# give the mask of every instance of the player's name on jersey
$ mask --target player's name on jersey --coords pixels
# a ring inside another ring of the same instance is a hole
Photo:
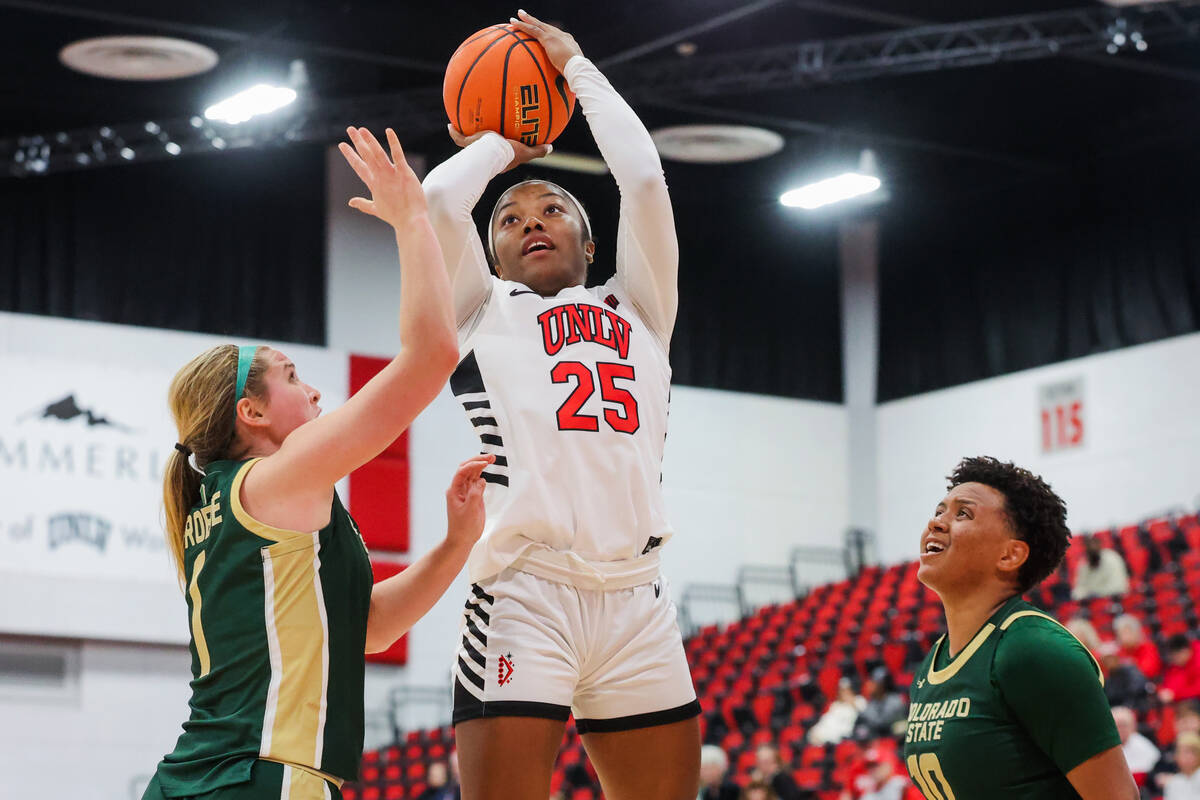
[[[186,520],[184,534],[184,548],[186,549],[203,542],[209,537],[212,527],[222,521],[219,502],[222,494],[218,489],[207,504],[193,511]]]
[[[555,307],[544,312],[537,317],[542,330],[544,348],[547,355],[556,355],[564,346],[584,342],[591,342],[605,346],[617,352],[621,359],[628,358],[630,335],[632,327],[630,322],[619,315],[601,306],[574,303]]]
[[[940,740],[946,720],[957,718],[969,717],[971,702],[969,697],[961,697],[952,700],[924,703],[911,703],[909,712],[906,739],[908,743]]]

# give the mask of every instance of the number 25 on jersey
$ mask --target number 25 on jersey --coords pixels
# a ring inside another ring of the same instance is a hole
[[[634,381],[635,377],[634,367],[628,364],[599,362],[595,365],[595,375],[589,366],[577,361],[564,361],[556,364],[551,371],[551,381],[556,384],[573,383],[574,389],[559,408],[557,412],[558,429],[562,430],[599,431],[599,417],[581,412],[584,406],[595,392],[598,382],[601,400],[616,406],[603,408],[603,420],[613,430],[621,433],[634,434],[640,426],[637,401],[628,389],[618,385],[615,381],[622,380]]]

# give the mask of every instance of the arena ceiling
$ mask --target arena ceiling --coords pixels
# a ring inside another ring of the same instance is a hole
[[[1062,53],[966,67],[934,59],[920,72],[906,73],[877,60],[865,70],[824,78],[759,79],[769,67],[744,58],[693,73],[691,80],[663,80],[662,67],[684,70],[728,54],[750,54],[805,43],[900,32],[928,24],[964,23],[1015,15],[1038,17],[1069,9],[1109,10],[1110,6],[1084,0],[981,0],[950,4],[933,0],[756,0],[677,0],[593,3],[546,0],[535,12],[574,31],[589,57],[606,67],[619,87],[631,93],[650,127],[687,122],[749,122],[774,129],[790,140],[770,174],[801,172],[821,154],[868,144],[879,152],[881,167],[902,198],[909,184],[944,192],[977,191],[992,184],[1061,167],[1089,151],[1135,150],[1170,137],[1189,137],[1200,117],[1192,101],[1200,81],[1196,26],[1171,26],[1141,54],[1128,46],[1115,56],[1105,53],[1101,36]],[[436,3],[213,0],[164,4],[150,0],[0,0],[6,24],[0,27],[0,136],[11,145],[14,137],[149,120],[187,119],[252,73],[285,70],[289,59],[303,58],[308,68],[313,105],[340,109],[336,116],[387,117],[387,96],[420,98],[432,112],[440,79],[441,65],[466,34],[511,15],[505,3],[464,0]],[[104,80],[73,72],[58,62],[59,49],[78,38],[121,34],[163,34],[194,40],[217,50],[222,60],[213,71],[182,80],[140,83]],[[422,148],[443,148],[444,133],[425,124],[411,126],[407,140]],[[570,128],[560,148],[588,151],[587,131],[578,123]],[[398,104],[393,123],[402,130],[417,107]],[[704,89],[706,74],[734,76],[726,88]],[[696,46],[690,59],[676,52],[681,41]],[[375,98],[376,107],[345,105],[356,98]],[[1136,4],[1122,11],[1135,25],[1140,13]]]

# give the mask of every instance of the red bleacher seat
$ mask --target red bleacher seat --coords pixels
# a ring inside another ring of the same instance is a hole
[[[810,792],[815,791],[823,787],[824,781],[824,775],[821,769],[813,768],[801,768],[793,772],[793,777],[797,785],[801,790]]]
[[[762,694],[753,698],[751,702],[751,707],[754,717],[761,726],[765,727],[769,726],[774,708],[775,698],[769,694]]]
[[[836,745],[834,752],[835,763],[842,766],[851,760],[857,758],[860,752],[860,747],[858,743],[853,740],[844,740]]]

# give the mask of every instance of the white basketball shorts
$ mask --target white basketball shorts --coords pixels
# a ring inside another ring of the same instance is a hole
[[[565,721],[573,712],[579,733],[624,731],[672,723],[699,715],[700,711],[667,583],[663,577],[638,586],[611,590],[587,589],[546,579],[511,568],[472,587],[466,604],[455,668],[454,723],[492,716],[530,716]]]

